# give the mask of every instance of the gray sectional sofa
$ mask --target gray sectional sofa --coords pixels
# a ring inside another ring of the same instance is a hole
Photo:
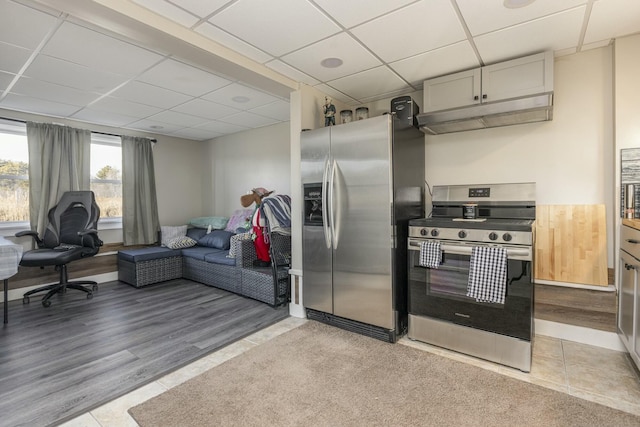
[[[253,242],[249,239],[244,239],[239,235],[221,230],[214,230],[208,234],[205,229],[193,228],[187,230],[187,236],[198,242],[195,246],[173,249],[157,246],[138,249],[118,251],[118,276],[119,280],[137,287],[141,287],[168,280],[179,278],[184,278],[255,299],[276,306],[288,303],[289,297],[289,281],[288,272],[291,250],[290,236],[270,233],[271,240],[272,265],[268,267],[254,267],[253,262],[257,259]]]

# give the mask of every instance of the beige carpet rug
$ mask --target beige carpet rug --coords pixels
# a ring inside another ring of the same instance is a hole
[[[179,426],[511,426],[640,426],[640,417],[538,386],[402,345],[386,343],[315,322],[309,322],[218,366],[128,411],[142,427]]]

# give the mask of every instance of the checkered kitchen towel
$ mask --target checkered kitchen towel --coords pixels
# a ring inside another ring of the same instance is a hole
[[[507,257],[507,252],[505,248],[495,247],[481,247],[477,246],[472,248],[472,252],[470,260],[470,267],[467,291],[467,296],[475,299],[479,302],[484,302],[504,304],[506,289]]]
[[[436,241],[424,241],[420,243],[420,254],[419,265],[423,267],[433,268],[437,269],[441,262],[442,258],[442,254],[440,246],[440,242]]]

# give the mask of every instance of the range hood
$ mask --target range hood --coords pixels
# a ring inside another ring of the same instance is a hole
[[[479,129],[553,120],[553,92],[539,95],[480,104],[441,111],[422,113],[416,116],[419,128],[425,133],[433,135]]]

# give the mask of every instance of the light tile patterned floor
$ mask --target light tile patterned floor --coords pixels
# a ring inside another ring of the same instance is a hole
[[[559,339],[539,335],[534,339],[532,368],[530,374],[524,372],[437,347],[403,338],[398,342],[402,345],[406,345],[506,375],[517,379],[553,389],[628,412],[640,415],[640,379],[627,354],[611,350]],[[137,390],[61,425],[65,427],[136,427],[137,423],[129,416],[127,410],[228,360],[283,333],[302,325],[307,320],[291,317],[222,349]]]

